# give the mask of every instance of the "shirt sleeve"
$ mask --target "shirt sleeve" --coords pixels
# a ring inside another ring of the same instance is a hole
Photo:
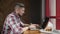
[[[7,20],[8,22],[7,23],[9,27],[10,27],[14,34],[18,34],[22,33],[22,26],[21,28],[20,23],[17,23],[16,18],[13,16],[9,17]]]

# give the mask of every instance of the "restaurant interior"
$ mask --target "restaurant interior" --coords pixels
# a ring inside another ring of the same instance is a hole
[[[21,2],[25,4],[25,13],[22,17],[23,20],[22,21],[27,24],[31,24],[29,23],[35,24],[39,24],[38,30],[28,30],[22,33],[25,34],[59,34],[60,32],[60,6],[59,2],[60,4],[60,0],[0,0],[0,34],[3,28],[4,21],[7,15],[13,11],[14,10],[14,6],[17,2]],[[46,32],[46,31],[41,32],[40,29],[44,29],[46,27],[49,20],[53,23],[53,31],[50,31]]]

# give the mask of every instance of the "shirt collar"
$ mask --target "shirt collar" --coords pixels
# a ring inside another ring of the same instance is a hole
[[[15,12],[13,12],[14,15],[19,18],[20,17],[22,17],[20,15]]]

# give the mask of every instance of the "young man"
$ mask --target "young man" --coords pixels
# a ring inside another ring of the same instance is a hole
[[[25,31],[29,29],[29,27],[24,27],[25,24],[21,21],[21,17],[24,13],[25,10],[24,5],[25,4],[19,3],[18,3],[15,5],[14,12],[10,13],[5,20],[3,28],[3,34],[21,34]],[[34,24],[33,26],[35,26]],[[30,26],[31,28],[31,25]]]

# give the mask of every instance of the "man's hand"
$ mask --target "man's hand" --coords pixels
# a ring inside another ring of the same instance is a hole
[[[35,24],[32,24],[28,27],[36,27]]]
[[[36,26],[36,27],[40,26],[37,24],[30,24]]]
[[[32,24],[28,27],[31,29],[35,29],[40,26],[37,24]]]
[[[22,27],[22,32],[26,31],[30,28],[28,27],[24,27],[23,29]]]
[[[28,27],[30,25],[28,24],[24,24],[25,27]]]

